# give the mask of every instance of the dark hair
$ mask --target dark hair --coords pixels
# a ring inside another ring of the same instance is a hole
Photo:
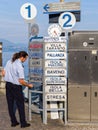
[[[13,62],[17,59],[22,57],[26,58],[24,57],[28,56],[28,53],[24,51],[20,51],[20,52],[13,54],[12,61]]]

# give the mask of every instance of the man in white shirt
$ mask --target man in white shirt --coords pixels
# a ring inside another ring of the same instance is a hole
[[[4,77],[5,82],[6,80],[6,96],[8,105],[8,109],[11,121],[11,126],[14,127],[18,125],[19,125],[19,123],[16,118],[14,108],[14,103],[15,101],[19,112],[20,122],[21,128],[28,127],[30,126],[30,124],[26,122],[25,115],[24,98],[22,90],[22,85],[25,86],[29,87],[27,88],[32,88],[33,86],[32,84],[28,84],[25,80],[24,72],[24,68],[22,64],[24,62],[25,62],[28,57],[28,54],[24,51],[20,51],[19,53],[15,53],[12,58],[13,59],[9,60],[4,68],[3,72],[2,70],[2,74]]]

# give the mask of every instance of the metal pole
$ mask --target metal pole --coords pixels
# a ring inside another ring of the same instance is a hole
[[[28,105],[29,111],[29,119],[31,122],[32,118],[32,114],[31,116],[32,111],[31,108],[32,104],[31,95],[32,94],[30,90],[28,89],[30,88],[27,89],[28,93],[29,105],[28,103],[29,107]],[[29,48],[30,40],[29,42],[30,36],[31,29],[30,31],[31,27],[31,23],[28,23],[28,51],[29,53]],[[29,80],[29,67],[28,69],[28,82]],[[30,63],[30,60],[28,60],[28,67]]]
[[[31,96],[32,93],[29,89],[29,121],[33,120],[32,119],[32,115],[30,114],[32,114],[32,110],[31,109],[32,105]]]
[[[66,100],[64,106],[65,110],[64,114],[65,120],[64,118],[65,124],[66,126],[67,124],[67,91],[66,94]],[[68,32],[65,31],[66,44],[67,52],[68,50]],[[67,72],[66,76],[66,80],[67,80],[68,74],[68,55],[66,51],[66,56],[67,54],[66,58],[67,56],[66,62],[67,60],[66,66]],[[67,83],[66,85],[66,90],[67,88]]]
[[[29,53],[29,48],[30,40],[29,42],[31,30],[31,23],[28,23],[28,51]],[[30,61],[30,59],[28,62],[28,66]],[[29,74],[29,71],[28,72]]]
[[[30,35],[31,29],[30,31],[31,27],[31,23],[28,23],[28,39],[29,41]]]

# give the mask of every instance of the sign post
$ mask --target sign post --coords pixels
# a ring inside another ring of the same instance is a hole
[[[58,29],[59,29],[57,25],[53,24],[53,26],[49,26],[48,35],[49,33],[50,37],[45,37],[44,40],[45,44],[44,45],[44,88],[43,86],[44,90],[44,111],[45,109],[44,116],[44,122],[46,125],[47,121],[47,111],[51,111],[51,117],[52,119],[56,119],[59,118],[59,114],[60,112],[65,113],[65,107],[61,108],[57,105],[59,105],[63,102],[65,106],[66,98],[66,87],[67,83],[66,76],[67,78],[66,67],[66,38],[64,37],[60,37],[59,34],[60,33]],[[47,102],[49,102],[50,108],[49,110],[48,110],[47,106]],[[54,114],[54,118],[53,116]],[[57,103],[58,101],[58,104]]]
[[[66,43],[66,49],[67,51],[68,41],[68,32],[72,30],[71,29],[75,26],[76,22],[76,18],[75,18],[74,14],[73,14],[70,12],[66,12],[62,13],[59,17],[59,24],[65,33]],[[67,124],[67,101],[65,105],[66,110],[65,115],[65,124]],[[66,50],[66,59],[68,59],[67,52]],[[62,102],[60,105],[61,109],[63,106]],[[66,63],[66,68],[67,66],[67,64],[68,60]],[[67,96],[66,94],[66,98],[67,100]],[[66,88],[67,90],[67,85]],[[67,68],[66,69],[67,71]],[[67,73],[67,75],[68,75],[68,74]],[[67,80],[67,79],[66,78],[66,80]],[[61,116],[61,118],[62,118],[62,117]]]
[[[30,34],[31,24],[36,16],[37,14],[37,10],[35,6],[33,4],[29,3],[26,3],[22,5],[20,9],[20,13],[23,18],[26,22],[27,24],[28,22],[28,37],[30,37]]]
[[[28,25],[28,44],[29,44],[29,40],[31,31],[31,24],[36,16],[37,14],[37,10],[35,6],[33,4],[29,3],[26,3],[22,5],[20,9],[20,13],[23,18]],[[25,87],[24,91],[24,95],[27,99],[28,97],[28,89],[29,88]],[[28,46],[29,46],[29,45],[28,45]]]
[[[76,18],[76,21],[80,22],[79,21],[81,20],[80,13],[81,15],[80,5],[80,1],[79,0],[74,2],[73,1],[71,2],[64,2],[64,0],[60,0],[60,2],[49,3],[44,5],[43,10],[44,14],[48,14],[49,16],[49,23],[58,23],[59,15],[60,17],[61,13],[66,12],[70,12],[74,14]]]

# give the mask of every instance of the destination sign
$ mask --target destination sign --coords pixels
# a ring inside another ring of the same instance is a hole
[[[29,63],[30,67],[33,67],[36,66],[34,67],[38,66],[40,66],[38,67],[42,66],[42,59],[32,59],[28,60],[31,61]]]
[[[30,74],[37,75],[42,75],[43,74],[43,70],[42,67],[38,68],[40,67],[36,68],[38,67],[34,67],[29,69]]]
[[[43,52],[41,51],[29,51],[29,57],[32,58],[43,58]]]
[[[66,99],[66,94],[46,94],[46,96],[45,97],[47,101],[65,101]]]
[[[45,92],[48,93],[60,93],[65,92],[65,94],[67,90],[66,85],[48,85],[46,86],[45,87]]]
[[[64,43],[46,43],[45,46],[45,51],[66,51],[67,49],[67,45]]]
[[[50,43],[53,42],[62,43],[66,43],[67,41],[67,37],[65,36],[63,37],[44,37],[44,42],[47,42],[45,43],[50,42]]]
[[[36,41],[29,44],[29,49],[42,49],[43,48],[43,44]]]
[[[66,60],[46,60],[45,63],[45,67],[54,68],[65,67],[63,68],[67,67],[67,65]]]
[[[46,77],[45,80],[45,84],[49,85],[54,84],[58,84],[63,85],[67,83],[67,79],[64,77]]]
[[[30,77],[29,80],[31,82],[42,82],[42,76],[38,77],[37,75],[37,77],[33,76],[35,77]]]
[[[67,59],[67,55],[66,52],[46,52],[45,55],[45,59]]]
[[[45,75],[48,76],[66,76],[67,74],[67,70],[65,69],[49,69],[51,68],[45,70]]]
[[[80,2],[74,1],[76,2],[58,2],[46,4],[44,7],[44,11],[47,12],[58,12],[66,11],[70,11],[74,10],[72,11],[80,10]]]

